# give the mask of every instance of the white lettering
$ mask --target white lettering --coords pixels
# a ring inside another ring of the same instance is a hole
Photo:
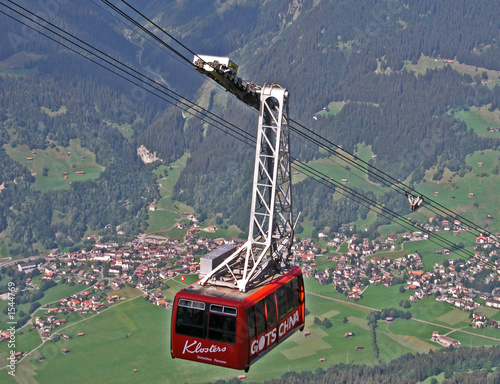
[[[221,347],[212,344],[210,347],[202,347],[202,343],[194,341],[191,343],[188,342],[190,341],[186,341],[182,354],[188,353],[193,354],[214,353],[221,353],[226,351],[226,347]]]
[[[251,343],[250,350],[251,355],[254,355],[262,351],[267,348],[276,341],[277,335],[278,333],[280,338],[287,334],[290,330],[294,328],[299,321],[299,314],[298,310],[288,317],[280,324],[279,328],[274,328],[270,331],[262,335]]]
[[[279,330],[279,336],[281,337],[285,335],[288,331],[292,329],[299,320],[299,314],[297,310],[294,314],[285,319],[285,321],[280,325]]]
[[[214,359],[214,362],[223,364],[227,364],[227,361],[217,360],[219,359]]]

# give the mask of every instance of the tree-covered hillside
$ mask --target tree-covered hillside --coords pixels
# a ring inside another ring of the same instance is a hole
[[[82,244],[87,231],[98,232],[114,240],[119,230],[128,235],[140,232],[145,228],[147,217],[146,206],[158,196],[155,177],[139,159],[136,152],[138,135],[163,116],[163,106],[155,98],[140,94],[141,98],[134,97],[137,91],[124,81],[25,27],[6,18],[0,29],[1,38],[11,44],[2,44],[0,61],[11,66],[0,71],[0,157],[2,166],[0,173],[0,230],[9,240],[10,254],[34,255],[41,248],[71,247],[75,244]],[[79,35],[85,40],[96,41],[111,54],[118,52],[123,60],[134,57],[134,49],[113,27],[111,21],[85,4],[63,4],[49,16],[53,22],[74,34],[85,31]],[[97,179],[88,179],[84,175],[75,177],[76,172],[85,160],[68,151],[75,139],[79,147],[89,150],[102,172]],[[29,169],[44,161],[44,172],[34,172]],[[13,153],[25,154],[21,160],[8,154]],[[40,189],[39,184],[48,185],[48,191]],[[41,10],[26,2],[35,12]],[[180,154],[185,152],[181,145]]]
[[[175,30],[182,30],[186,40],[203,53],[208,52],[203,42],[210,36],[216,37],[227,53],[242,65],[240,73],[260,85],[269,80],[287,87],[291,93],[291,116],[316,132],[351,152],[362,142],[371,147],[376,157],[374,165],[401,180],[420,181],[427,169],[438,166],[438,173],[447,168],[456,173],[465,170],[465,156],[479,150],[498,147],[499,141],[479,137],[463,123],[449,116],[451,111],[483,105],[497,111],[500,87],[481,82],[482,68],[498,70],[499,54],[497,9],[491,2],[485,1],[473,5],[466,2],[420,1],[361,1],[297,1],[292,3],[272,2],[259,3],[257,18],[251,13],[246,17],[247,8],[230,5],[216,9],[212,6],[206,8],[204,21],[217,18],[222,26],[209,31],[198,23],[199,14],[181,18],[165,17],[161,20]],[[201,151],[192,154],[191,162],[210,164],[215,177],[206,180],[204,166],[186,170],[178,185],[187,201],[196,202],[195,195],[202,189],[213,190],[224,181],[224,169],[213,166],[226,143],[221,138],[219,150]],[[324,193],[315,190],[324,188],[317,183],[305,182],[306,186],[297,188],[295,198],[299,206],[308,205],[309,219],[339,223],[335,216],[350,220],[357,218],[356,207],[347,210],[350,214],[345,215],[324,198],[311,201],[310,196]],[[431,70],[421,76],[407,69],[407,63],[416,63],[421,55],[458,61],[478,67],[476,76],[464,74],[446,65],[441,69]],[[293,138],[292,151],[294,156],[305,161],[324,156],[297,138]],[[241,45],[236,49],[220,35],[229,36],[243,32],[241,25],[233,26],[235,17],[253,25],[240,37]],[[339,114],[315,115],[333,101],[346,103]],[[219,205],[209,195],[196,207],[213,214]],[[237,185],[245,186],[248,176],[241,175]],[[170,2],[172,9],[178,9],[180,2]],[[305,195],[297,192],[307,190]]]
[[[401,1],[293,0],[191,2],[150,0],[130,3],[183,43],[182,53],[190,60],[189,50],[204,54],[229,56],[240,65],[239,75],[258,84],[277,82],[291,91],[290,117],[352,153],[361,142],[373,151],[372,164],[397,178],[417,184],[432,167],[438,180],[447,169],[461,176],[467,170],[465,158],[477,150],[498,149],[499,135],[484,138],[453,115],[477,106],[498,112],[500,99],[499,70],[500,57],[498,9],[492,1],[412,0]],[[135,151],[141,144],[168,163],[189,151],[190,158],[174,190],[175,198],[192,206],[206,218],[221,212],[223,218],[245,230],[248,224],[253,154],[251,147],[177,109],[174,105],[150,94],[28,28],[1,13],[0,36],[5,43],[0,45],[0,232],[3,238],[11,239],[10,253],[33,254],[36,249],[80,245],[86,233],[97,232],[113,239],[119,230],[130,236],[146,228],[147,206],[159,197],[151,165],[143,165]],[[56,1],[51,8],[24,0],[18,3],[46,18],[47,22],[63,29],[201,105],[247,132],[256,131],[257,114],[204,78],[176,56],[101,3]],[[332,191],[308,179],[295,185],[296,208],[319,229],[327,226],[333,229],[367,215],[366,209],[349,200],[333,198]],[[64,178],[64,166],[72,177],[81,164],[61,155],[71,148],[81,148],[95,156],[94,168],[79,179]],[[297,136],[292,137],[292,156],[306,162],[327,156]],[[403,213],[408,206],[390,196],[371,196]],[[443,65],[420,73],[413,69],[422,57]],[[136,19],[170,44],[174,41],[134,13]],[[334,114],[326,108],[333,101],[343,106]],[[442,60],[469,65],[467,72]]]

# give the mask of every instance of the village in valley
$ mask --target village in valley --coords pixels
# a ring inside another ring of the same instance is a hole
[[[482,307],[500,308],[500,287],[498,275],[498,244],[491,243],[488,237],[478,235],[475,246],[475,256],[467,259],[452,257],[453,250],[446,249],[435,251],[433,267],[425,269],[422,255],[416,252],[392,259],[390,254],[402,248],[402,243],[428,240],[433,232],[451,231],[455,234],[466,230],[459,221],[431,220],[414,231],[390,235],[383,241],[371,241],[367,238],[360,238],[348,227],[333,235],[319,232],[316,239],[308,238],[297,239],[292,247],[294,264],[302,266],[304,278],[315,279],[322,285],[330,285],[348,301],[362,299],[364,290],[370,285],[399,286],[400,292],[411,291],[410,302],[429,297],[470,313],[471,327],[499,327],[500,323],[489,318],[481,311]],[[200,257],[226,244],[236,247],[242,239],[208,238],[204,234],[217,232],[215,225],[202,228],[195,215],[185,213],[191,226],[181,223],[177,224],[187,231],[183,241],[154,235],[141,234],[133,241],[120,245],[116,243],[101,243],[95,235],[88,238],[94,242],[92,250],[67,253],[55,250],[45,257],[26,262],[4,264],[0,273],[12,276],[12,270],[25,276],[23,283],[27,291],[43,290],[61,284],[85,286],[82,291],[41,306],[35,301],[19,326],[38,331],[42,341],[84,337],[83,332],[76,335],[65,332],[63,327],[71,322],[95,315],[125,299],[126,295],[120,294],[127,287],[138,290],[153,305],[169,309],[172,303],[163,295],[169,288],[168,281],[176,276],[197,275],[200,267]],[[457,345],[457,341],[435,332],[430,339],[444,346]],[[9,331],[0,329],[0,338],[9,341]],[[479,276],[484,283],[480,291],[475,281]],[[412,305],[406,300],[399,303],[404,309]],[[26,351],[19,351],[16,358],[20,359]]]

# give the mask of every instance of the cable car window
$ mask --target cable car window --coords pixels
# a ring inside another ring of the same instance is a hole
[[[224,307],[223,309],[224,313],[229,314],[236,315],[237,313],[237,312],[236,308],[228,307]]]
[[[288,311],[287,313],[290,314],[295,309],[294,302],[294,292],[292,284],[292,281],[290,281],[285,285],[287,301],[288,307],[287,305]]]
[[[266,332],[266,322],[264,306],[264,300],[261,300],[255,304],[256,315],[257,319],[257,336]]]
[[[280,321],[284,319],[285,318],[287,314],[287,310],[285,288],[282,286],[276,290],[276,294],[278,306],[278,310],[279,318]]]
[[[210,307],[210,311],[212,312],[216,312],[223,313],[223,307],[219,305],[213,305],[213,303]]]
[[[209,317],[209,323],[208,338],[212,340],[217,341],[228,343],[235,343],[236,339],[236,317],[227,315],[210,312]]]
[[[274,293],[271,293],[270,295],[265,298],[267,314],[268,325],[268,329],[270,329],[276,326],[277,319],[276,316],[276,305],[274,295]]]
[[[236,308],[230,307],[226,307],[219,305],[212,304],[211,306],[210,304],[210,311],[213,312],[223,313],[232,315],[236,315],[237,313],[237,312]]]
[[[247,317],[248,325],[249,339],[251,340],[255,338],[256,336],[256,330],[255,311],[255,307],[251,307],[247,309]]]
[[[181,299],[178,304],[176,320],[176,333],[200,338],[204,338],[204,327],[205,329],[204,320],[205,316],[204,315],[205,303]]]

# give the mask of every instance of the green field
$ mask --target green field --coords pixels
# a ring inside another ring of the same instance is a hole
[[[170,337],[170,310],[161,309],[144,300],[135,289],[125,288],[117,292],[131,299],[120,301],[98,315],[93,315],[77,321],[77,314],[68,326],[58,331],[75,335],[82,331],[86,336],[56,342],[47,341],[42,345],[37,333],[25,331],[17,340],[17,350],[34,351],[17,366],[17,381],[29,383],[82,383],[95,382],[118,383],[200,383],[222,379],[228,380],[243,373],[182,360],[172,360],[169,353]],[[307,317],[305,330],[311,334],[306,338],[303,333],[295,334],[255,364],[246,375],[248,380],[258,382],[279,377],[288,370],[301,371],[327,367],[331,364],[344,363],[373,365],[377,363],[375,359],[366,318],[371,309],[359,306],[364,304],[375,308],[398,307],[399,300],[409,297],[410,292],[400,293],[397,287],[370,286],[363,299],[355,303],[345,301],[344,296],[336,293],[332,286],[322,286],[312,279],[306,279],[306,307],[310,313]],[[457,310],[446,304],[428,298],[417,303],[412,303],[410,310],[414,317],[437,324],[426,324],[418,321],[397,319],[390,324],[380,321],[377,330],[377,337],[381,361],[387,362],[406,353],[423,353],[443,347],[429,341],[434,329],[445,335],[451,330],[438,326],[464,327],[476,335],[454,331],[450,336],[461,341],[463,346],[496,345],[500,342],[483,338],[482,335],[498,338],[498,330],[488,328],[484,330],[473,330],[467,326],[468,313]],[[170,301],[177,290],[197,280],[196,275],[188,275],[182,284],[179,277],[168,282],[170,289],[163,291]],[[314,317],[329,319],[334,326],[328,329],[313,323]],[[0,370],[1,383],[15,383],[7,375],[5,370]],[[0,344],[0,358],[6,358],[6,344]],[[493,316],[499,311],[488,309],[488,316]],[[348,332],[355,333],[352,338],[343,337]],[[62,354],[63,347],[71,351],[66,355]],[[39,362],[38,355],[43,355],[46,359]],[[363,350],[357,350],[356,346],[362,346]],[[326,363],[319,362],[324,358]]]
[[[491,172],[497,167],[500,151],[488,150],[478,151],[466,157],[466,163],[473,168],[471,172],[467,173],[462,177],[449,171],[445,172],[442,179],[437,181],[432,181],[433,170],[426,172],[426,178],[427,182],[418,184],[415,189],[426,196],[431,196],[432,200],[447,207],[459,213],[478,225],[496,228],[500,223],[500,219],[495,214],[498,210],[498,203],[496,191],[500,189],[500,175],[496,175]],[[428,217],[433,217],[424,207],[417,212]],[[487,219],[487,214],[492,214],[494,219]],[[475,197],[469,197],[469,193],[473,193]],[[439,193],[439,196],[434,196],[435,191]]]
[[[149,234],[161,235],[173,238],[182,238],[186,234],[187,230],[179,230],[174,227],[177,222],[188,222],[184,215],[184,212],[193,213],[193,209],[181,203],[172,201],[172,194],[173,188],[179,177],[180,173],[184,168],[189,154],[185,154],[182,158],[173,163],[168,166],[160,166],[155,171],[159,179],[159,190],[162,197],[159,201],[155,203],[156,211],[149,211],[149,218],[148,222],[149,226],[147,232]],[[165,178],[165,170],[169,173]]]
[[[18,68],[25,66],[28,63],[42,59],[45,56],[31,53],[20,52],[15,54],[14,54],[2,61],[0,61],[0,72],[5,72],[5,74],[9,74],[10,71],[13,71],[9,68]],[[14,72],[18,72],[20,69],[15,69]]]
[[[160,166],[154,171],[158,178],[159,190],[162,198],[154,204],[156,211],[149,211],[148,229],[146,233],[159,235],[171,238],[183,239],[189,228],[188,224],[189,220],[184,213],[194,214],[194,209],[183,203],[172,200],[172,192],[181,172],[185,167],[189,154],[187,153],[169,166]],[[241,231],[235,226],[229,226],[225,229],[218,226],[218,230],[214,233],[206,232],[200,232],[200,235],[208,238],[217,238],[222,237],[226,238],[237,237]],[[215,225],[215,217],[205,221],[204,226]],[[179,229],[174,225],[177,223],[185,223],[187,226],[185,229]],[[167,170],[168,176],[164,175]]]
[[[344,107],[345,103],[344,101],[340,102],[333,101],[328,104],[324,109],[317,113],[315,114],[319,116],[324,116],[335,115],[339,114],[343,107]]]
[[[75,284],[73,287],[68,284],[63,284],[59,283],[58,285],[50,288],[44,292],[44,297],[41,299],[39,301],[41,305],[45,305],[53,302],[62,298],[68,297],[78,292],[84,291],[90,287],[82,284]]]
[[[473,78],[480,76],[484,72],[486,72],[491,85],[492,85],[500,81],[500,71],[491,70],[484,68],[477,67],[463,63],[459,63],[457,60],[453,60],[453,63],[445,63],[442,61],[437,61],[433,58],[422,54],[416,64],[412,64],[410,60],[405,61],[404,66],[408,72],[414,71],[415,76],[422,75],[428,70],[441,69],[448,65],[458,72],[465,75],[469,75]]]
[[[415,190],[424,196],[424,205],[415,212],[407,215],[412,220],[423,223],[436,216],[436,213],[427,209],[426,204],[439,204],[457,213],[480,226],[495,229],[500,228],[500,218],[497,214],[498,210],[498,201],[496,191],[500,190],[500,176],[493,172],[497,166],[500,155],[500,150],[485,150],[476,152],[466,157],[466,163],[473,169],[462,177],[446,169],[440,180],[432,180],[433,176],[436,171],[434,168],[426,172],[425,181],[415,185]],[[380,233],[385,235],[400,232],[402,228],[399,224],[395,223],[379,228]],[[462,233],[452,241],[457,244],[461,242],[471,244],[471,238]],[[449,236],[441,231],[438,236]],[[470,192],[475,195],[470,197]],[[489,214],[493,218],[488,218]]]
[[[367,173],[364,170],[356,168],[356,164],[364,168],[365,165],[348,154],[338,151],[339,155],[331,156],[327,158],[323,158],[309,162],[308,165],[312,167],[319,172],[339,183],[344,179],[347,180],[341,184],[349,188],[358,188],[366,191],[370,191],[379,196],[387,192],[389,189],[368,181]],[[356,154],[363,161],[368,162],[372,155],[371,148],[359,143]],[[300,172],[294,174],[292,179],[294,184],[303,181],[309,177]],[[340,196],[342,187],[337,187],[338,191],[334,192]]]
[[[500,127],[500,110],[489,111],[487,106],[477,107],[471,106],[469,111],[460,110],[453,113],[454,116],[465,123],[469,129],[473,129],[479,136],[495,138],[500,137],[500,132],[496,131],[496,127]],[[488,132],[488,128],[493,128],[494,132]]]
[[[11,158],[28,168],[36,178],[35,186],[39,191],[44,192],[50,190],[69,189],[71,183],[81,181],[97,179],[105,168],[96,163],[94,154],[87,149],[80,146],[79,140],[71,140],[69,147],[63,147],[57,146],[53,148],[47,148],[43,150],[37,149],[32,150],[24,145],[13,148],[9,146],[4,146],[7,153]],[[46,176],[44,176],[44,169],[48,170]],[[84,174],[75,174],[78,172],[84,172]],[[66,180],[64,177],[67,171]]]
[[[119,123],[113,123],[109,121],[106,120],[103,122],[114,128],[118,130],[126,139],[131,140],[132,140],[133,136],[133,132],[134,132],[132,127],[131,124],[127,123],[117,124]]]

